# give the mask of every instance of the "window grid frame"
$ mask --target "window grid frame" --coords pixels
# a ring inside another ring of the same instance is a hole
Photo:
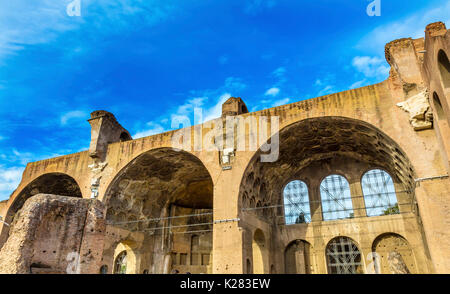
[[[283,205],[284,221],[285,225],[292,225],[306,223],[311,223],[312,219],[311,214],[310,202],[309,193],[309,187],[304,181],[297,179],[291,181],[285,185],[282,193],[283,195]],[[299,216],[303,213],[304,222],[298,222]]]
[[[372,217],[385,215],[384,212],[398,204],[398,200],[396,191],[392,176],[383,169],[376,168],[368,171],[361,177],[361,185],[367,217]],[[396,212],[391,214],[397,214]]]
[[[326,177],[321,181],[320,185],[319,190],[321,200],[322,216],[323,221],[329,221],[345,219],[351,218],[354,216],[354,212],[352,198],[351,194],[350,185],[348,181],[344,176],[336,174],[331,174]]]

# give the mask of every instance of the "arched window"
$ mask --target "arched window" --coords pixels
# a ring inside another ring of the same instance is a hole
[[[253,270],[251,271],[255,274],[264,274],[266,273],[267,255],[265,243],[266,241],[264,234],[259,228],[255,232],[252,244],[253,266]]]
[[[127,260],[127,253],[126,251],[122,251],[116,258],[116,260],[114,266],[114,273],[117,274],[126,274]]]
[[[285,215],[285,223],[288,225],[292,224],[307,223],[311,223],[311,217],[309,199],[308,189],[307,185],[303,181],[296,180],[287,184],[283,192]]]
[[[443,50],[440,50],[438,54],[438,60],[441,77],[444,88],[449,88],[450,86],[450,63],[448,58],[446,54]]]
[[[346,237],[337,237],[330,241],[331,242],[327,245],[326,252],[328,271],[329,274],[358,274],[363,273],[362,266],[361,258],[361,254],[358,248],[354,242],[350,238]]]
[[[376,216],[399,213],[399,209],[395,189],[392,178],[387,172],[379,169],[374,169],[364,174],[361,181],[365,204],[366,208],[367,216]]]
[[[323,220],[332,220],[350,218],[354,217],[354,214],[352,206],[352,201],[350,191],[350,187],[348,182],[343,176],[337,175],[330,175],[323,180],[320,186],[320,191],[323,215]]]

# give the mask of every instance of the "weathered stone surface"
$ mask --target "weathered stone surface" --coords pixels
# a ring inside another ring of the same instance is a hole
[[[450,273],[450,200],[450,184],[448,176],[450,169],[450,68],[447,56],[450,56],[450,34],[440,22],[427,27],[425,38],[396,40],[386,46],[386,58],[391,66],[389,78],[381,83],[250,113],[246,113],[242,99],[232,98],[223,105],[223,114],[244,120],[277,117],[279,124],[279,158],[274,162],[260,162],[262,141],[252,148],[241,150],[232,148],[227,159],[225,150],[198,149],[197,138],[217,146],[222,140],[209,136],[209,131],[226,127],[213,121],[183,129],[184,133],[198,135],[191,143],[191,149],[180,152],[173,149],[178,130],[132,140],[111,114],[103,111],[94,112],[91,121],[91,150],[27,164],[19,187],[0,210],[8,223],[14,219],[13,230],[1,253],[9,272],[27,271],[34,264],[33,271],[48,272],[67,272],[67,253],[81,252],[80,272],[114,272],[118,256],[127,256],[126,273],[167,273],[175,270],[195,272],[230,273],[257,272],[282,273],[286,271],[285,252],[295,239],[310,244],[309,251],[295,251],[297,266],[286,266],[289,272],[310,268],[311,273],[328,273],[326,247],[338,236],[350,238],[368,267],[371,261],[366,259],[373,251],[382,255],[381,272],[390,273],[388,254],[395,251],[401,255],[404,264],[411,273]],[[391,175],[394,183],[400,214],[368,217],[361,182],[361,176],[371,169],[382,169]],[[353,213],[346,220],[324,221],[320,190],[321,181],[333,173],[348,179]],[[283,187],[292,180],[304,180],[308,188],[312,223],[285,225]],[[89,210],[74,198],[63,203],[41,199],[42,203],[25,205],[24,212],[30,216],[34,204],[36,215],[45,210],[54,221],[20,216],[24,201],[39,193],[89,198],[90,194],[106,205]],[[8,226],[1,224],[0,246],[8,239]],[[76,216],[68,207],[77,207],[85,209],[86,214]],[[434,102],[427,106],[423,92],[427,88]],[[46,246],[53,252],[65,251],[60,257],[48,257]],[[105,231],[100,221],[91,226],[90,218],[109,222]],[[248,125],[245,132],[255,134],[262,130],[259,123],[255,131]],[[50,206],[61,211],[61,216],[53,215]],[[357,271],[370,272],[361,262]],[[79,246],[71,238],[80,241],[80,231],[84,234]],[[391,264],[402,264],[392,258]],[[222,122],[226,120],[222,115],[217,121]],[[230,168],[223,169],[227,161]],[[288,249],[288,256],[295,256]]]
[[[388,261],[389,263],[389,267],[391,271],[392,274],[410,274],[410,273],[400,253],[399,253],[395,251],[389,253]]]
[[[45,194],[38,194],[27,200],[11,225],[10,236],[0,251],[0,273],[79,273],[79,267],[77,261],[87,264],[92,264],[92,256],[94,249],[87,253],[92,244],[91,235],[104,230],[104,223],[98,220],[103,218],[103,213],[96,208],[94,202],[84,199]],[[80,260],[80,245],[84,249]]]
[[[427,90],[425,90],[403,102],[396,104],[402,109],[410,114],[410,122],[414,129],[414,130],[418,131],[432,128],[433,124],[433,116],[429,102],[429,95]]]

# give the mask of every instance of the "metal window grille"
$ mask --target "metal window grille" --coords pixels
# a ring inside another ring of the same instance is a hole
[[[339,237],[332,240],[327,247],[326,251],[327,259],[328,270],[329,274],[353,274],[362,273],[361,270],[362,266],[361,259],[361,254],[359,250],[355,244],[350,238],[344,237]]]
[[[325,178],[322,182],[320,186],[320,192],[322,205],[323,217],[324,220],[332,220],[350,218],[354,217],[354,212],[352,206],[352,201],[350,193],[350,187],[348,181],[344,177],[337,175],[332,175]]]
[[[382,170],[376,169],[368,172],[362,177],[362,187],[367,214],[367,216],[377,216],[394,213],[398,213],[398,203],[392,178],[388,173]]]
[[[122,251],[117,257],[115,263],[115,269],[114,273],[117,274],[126,274],[127,260],[127,253],[126,251]]]
[[[287,225],[293,224],[304,223],[311,223],[311,217],[309,199],[308,187],[303,181],[296,180],[287,184],[283,192],[284,199],[285,221]]]

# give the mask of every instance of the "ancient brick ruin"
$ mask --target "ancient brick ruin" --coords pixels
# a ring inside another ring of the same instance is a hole
[[[235,117],[247,122],[262,117],[278,117],[279,156],[275,162],[262,162],[260,157],[267,153],[260,142],[255,150],[241,150],[235,146],[226,148],[177,150],[173,148],[173,138],[179,134],[178,130],[133,140],[128,132],[110,112],[94,111],[89,120],[92,129],[90,150],[28,164],[19,187],[0,208],[4,223],[0,224],[0,273],[223,273],[450,273],[450,267],[450,160],[450,32],[442,22],[427,25],[424,38],[396,40],[386,45],[386,58],[391,66],[389,79],[378,84],[250,113],[242,98],[230,98],[223,106],[223,115],[212,122],[186,128],[184,134],[194,134],[208,142],[208,131],[226,124],[227,117]],[[227,135],[236,131],[227,129]]]

